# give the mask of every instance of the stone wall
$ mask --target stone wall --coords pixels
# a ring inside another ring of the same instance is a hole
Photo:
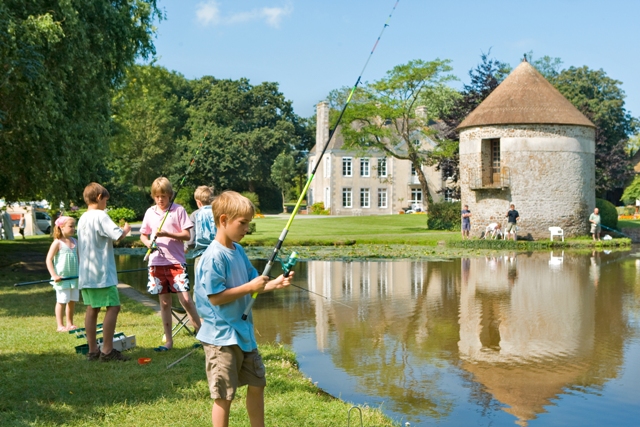
[[[549,227],[558,226],[563,228],[567,236],[589,234],[588,217],[595,206],[595,133],[592,128],[580,126],[552,125],[514,125],[470,128],[462,131],[460,137],[460,159],[462,204],[468,204],[472,214],[472,236],[479,236],[489,222],[497,222],[506,225],[506,216],[510,203],[514,204],[520,215],[518,235],[522,237],[536,239],[549,238]],[[486,145],[481,141],[500,137],[500,165],[506,178],[503,185],[484,185],[480,188],[472,182],[474,176],[492,166],[487,161]]]

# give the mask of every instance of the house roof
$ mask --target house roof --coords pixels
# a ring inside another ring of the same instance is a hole
[[[595,128],[594,124],[575,107],[550,83],[530,64],[526,60],[516,67],[511,73],[485,100],[464,119],[457,129],[487,125],[524,124],[557,124],[585,126]]]

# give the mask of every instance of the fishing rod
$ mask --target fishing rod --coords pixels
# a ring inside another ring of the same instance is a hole
[[[600,225],[601,227],[614,232],[631,239],[631,237],[626,234],[619,231],[615,229],[605,226],[601,224]]]
[[[53,280],[49,279],[45,279],[43,280],[31,281],[27,282],[23,282],[15,283],[14,286],[15,287],[45,283],[49,283]],[[118,271],[115,273],[120,274],[133,272],[144,271],[148,270],[147,266],[142,268],[131,269]],[[60,280],[61,281],[69,280],[78,279],[78,276],[68,276],[70,277],[65,277]],[[186,265],[190,267],[194,265]]]
[[[191,171],[197,157],[202,146],[208,135],[206,132],[200,144],[197,148],[195,153],[190,162],[185,173],[180,182],[177,189],[172,196],[170,204],[158,228],[154,234],[153,238],[143,259],[146,262],[153,251],[157,250],[157,246],[156,242],[157,238],[157,233],[162,230],[164,224],[169,215],[171,209],[177,196],[183,185],[186,178]]]
[[[264,276],[268,276],[285,239],[291,225],[305,197],[311,183],[320,164],[320,161],[324,155],[334,135],[351,100],[357,87],[361,81],[364,72],[385,30],[389,26],[389,22],[400,0],[397,0],[382,29],[353,87],[350,92],[348,97],[343,107],[333,128],[330,132],[327,140],[319,156],[299,197],[291,215],[280,235],[280,236],[271,256],[268,261],[262,274]],[[259,293],[253,293],[249,302],[242,316],[242,320],[246,320]]]

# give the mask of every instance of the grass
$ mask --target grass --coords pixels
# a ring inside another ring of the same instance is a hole
[[[640,220],[618,220],[618,227],[619,229],[626,228],[640,228]]]
[[[13,288],[13,283],[46,278],[43,261],[51,240],[44,237],[35,237],[22,241],[0,241],[0,317],[2,321],[0,338],[0,426],[138,426],[142,427],[173,426],[210,426],[211,405],[203,362],[203,352],[200,348],[169,371],[165,367],[193,349],[194,339],[182,333],[176,336],[173,350],[162,353],[153,353],[152,348],[160,344],[161,327],[160,318],[153,310],[121,295],[122,309],[119,316],[117,331],[136,336],[137,347],[126,354],[132,357],[131,361],[123,363],[86,362],[73,348],[85,341],[68,334],[56,333],[54,313],[55,295],[49,284]],[[347,413],[351,405],[328,395],[318,388],[298,370],[294,352],[278,343],[260,344],[267,371],[266,418],[269,426],[329,426],[346,425]],[[250,426],[244,406],[244,388],[232,408],[231,426]],[[398,426],[376,409],[363,408],[365,426]],[[81,303],[76,311],[75,324],[83,324],[83,311]],[[152,357],[151,363],[142,366],[137,363],[138,357]]]

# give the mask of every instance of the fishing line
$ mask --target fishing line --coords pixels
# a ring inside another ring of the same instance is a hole
[[[370,61],[385,30],[389,26],[389,22],[400,0],[397,0],[382,29],[352,89],[343,107],[333,128],[330,132],[327,140],[319,156],[299,197],[291,215],[284,228],[280,236],[271,256],[266,265],[262,275],[268,276],[285,239],[291,225],[302,203],[323,157],[337,129],[359,83],[361,82],[362,76]],[[242,316],[242,320],[246,320],[259,293],[254,293],[251,298]]]
[[[208,135],[208,133],[206,133],[203,138],[189,164],[186,171],[181,180],[179,184],[178,188],[174,193],[171,200],[169,207],[166,212],[158,228],[154,234],[150,245],[143,259],[146,262],[153,251],[158,249],[156,243],[157,237],[157,233],[162,230],[164,224],[169,215],[171,209],[177,196],[183,185],[186,178],[191,171],[197,157],[202,146]]]

